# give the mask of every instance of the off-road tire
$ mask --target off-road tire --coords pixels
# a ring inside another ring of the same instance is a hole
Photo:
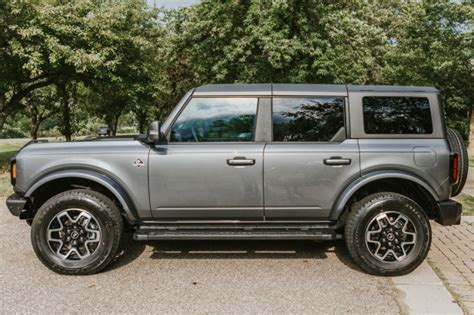
[[[119,210],[115,204],[107,197],[102,194],[95,191],[83,189],[76,189],[63,192],[52,197],[41,206],[34,218],[31,231],[31,240],[35,253],[44,265],[56,273],[68,275],[84,275],[97,273],[101,270],[113,259],[117,252],[123,232],[123,221]],[[85,209],[90,213],[98,220],[102,227],[102,236],[99,247],[92,255],[83,260],[70,262],[65,262],[58,258],[50,248],[47,239],[47,231],[51,220],[60,212],[71,207]]]
[[[428,217],[421,207],[414,201],[400,194],[389,192],[382,192],[369,195],[353,205],[347,219],[345,227],[345,237],[346,245],[350,254],[359,267],[370,274],[382,276],[397,276],[409,273],[418,267],[426,257],[431,244],[431,229]],[[371,254],[365,241],[366,232],[369,222],[378,215],[387,211],[396,211],[401,213],[410,219],[416,227],[417,232],[416,239],[416,243],[411,251],[404,260],[389,262],[380,261]]]
[[[456,196],[460,194],[466,182],[469,166],[469,159],[467,149],[462,138],[461,134],[456,130],[451,128],[447,128],[447,138],[450,148],[451,152],[455,152],[459,155],[458,163],[459,175],[459,179],[457,183],[452,185],[451,190],[451,196]]]

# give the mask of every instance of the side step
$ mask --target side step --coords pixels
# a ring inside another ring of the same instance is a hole
[[[144,241],[151,240],[243,240],[334,240],[343,238],[341,234],[337,234],[335,230],[327,225],[249,225],[203,225],[195,224],[191,225],[187,224],[179,225],[166,224],[162,225],[145,225],[139,226],[133,235],[134,240]]]

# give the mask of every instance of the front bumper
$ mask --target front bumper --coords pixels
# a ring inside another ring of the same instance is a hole
[[[438,202],[439,213],[439,217],[436,221],[443,225],[456,225],[460,224],[462,211],[462,205],[454,200],[449,200]]]
[[[6,201],[6,204],[8,208],[12,215],[16,216],[20,216],[20,215],[22,211],[25,207],[28,200],[16,194],[13,194],[8,197]]]

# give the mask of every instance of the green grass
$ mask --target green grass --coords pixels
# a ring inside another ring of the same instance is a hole
[[[0,197],[6,197],[13,193],[11,184],[10,183],[10,176],[9,172],[10,168],[10,158],[15,155],[18,150],[21,146],[17,144],[4,143],[0,143]]]
[[[463,215],[470,215],[470,216],[474,215],[474,196],[469,195],[462,193],[460,195],[455,198],[458,202],[462,203],[463,207]]]
[[[0,174],[2,174],[8,172],[10,167],[9,162],[11,157],[13,157],[16,153],[20,147],[20,146],[16,145],[12,145],[8,144],[9,145],[4,145],[0,144]]]
[[[474,169],[474,155],[471,155],[469,159],[469,167],[473,167]]]

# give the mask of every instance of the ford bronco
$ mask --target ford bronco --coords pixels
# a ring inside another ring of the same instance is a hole
[[[53,271],[64,274],[92,274],[104,268],[116,255],[125,229],[132,231],[134,240],[251,239],[345,240],[349,253],[362,270],[375,275],[401,275],[411,272],[425,259],[431,244],[430,219],[435,220],[443,225],[460,224],[461,205],[450,198],[460,193],[466,180],[468,162],[466,149],[459,133],[446,127],[438,90],[426,87],[284,84],[224,84],[202,86],[188,91],[163,124],[153,121],[147,134],[134,137],[101,137],[68,143],[29,143],[11,161],[11,179],[15,193],[6,200],[10,212],[31,224],[31,238],[34,251],[42,262]]]

